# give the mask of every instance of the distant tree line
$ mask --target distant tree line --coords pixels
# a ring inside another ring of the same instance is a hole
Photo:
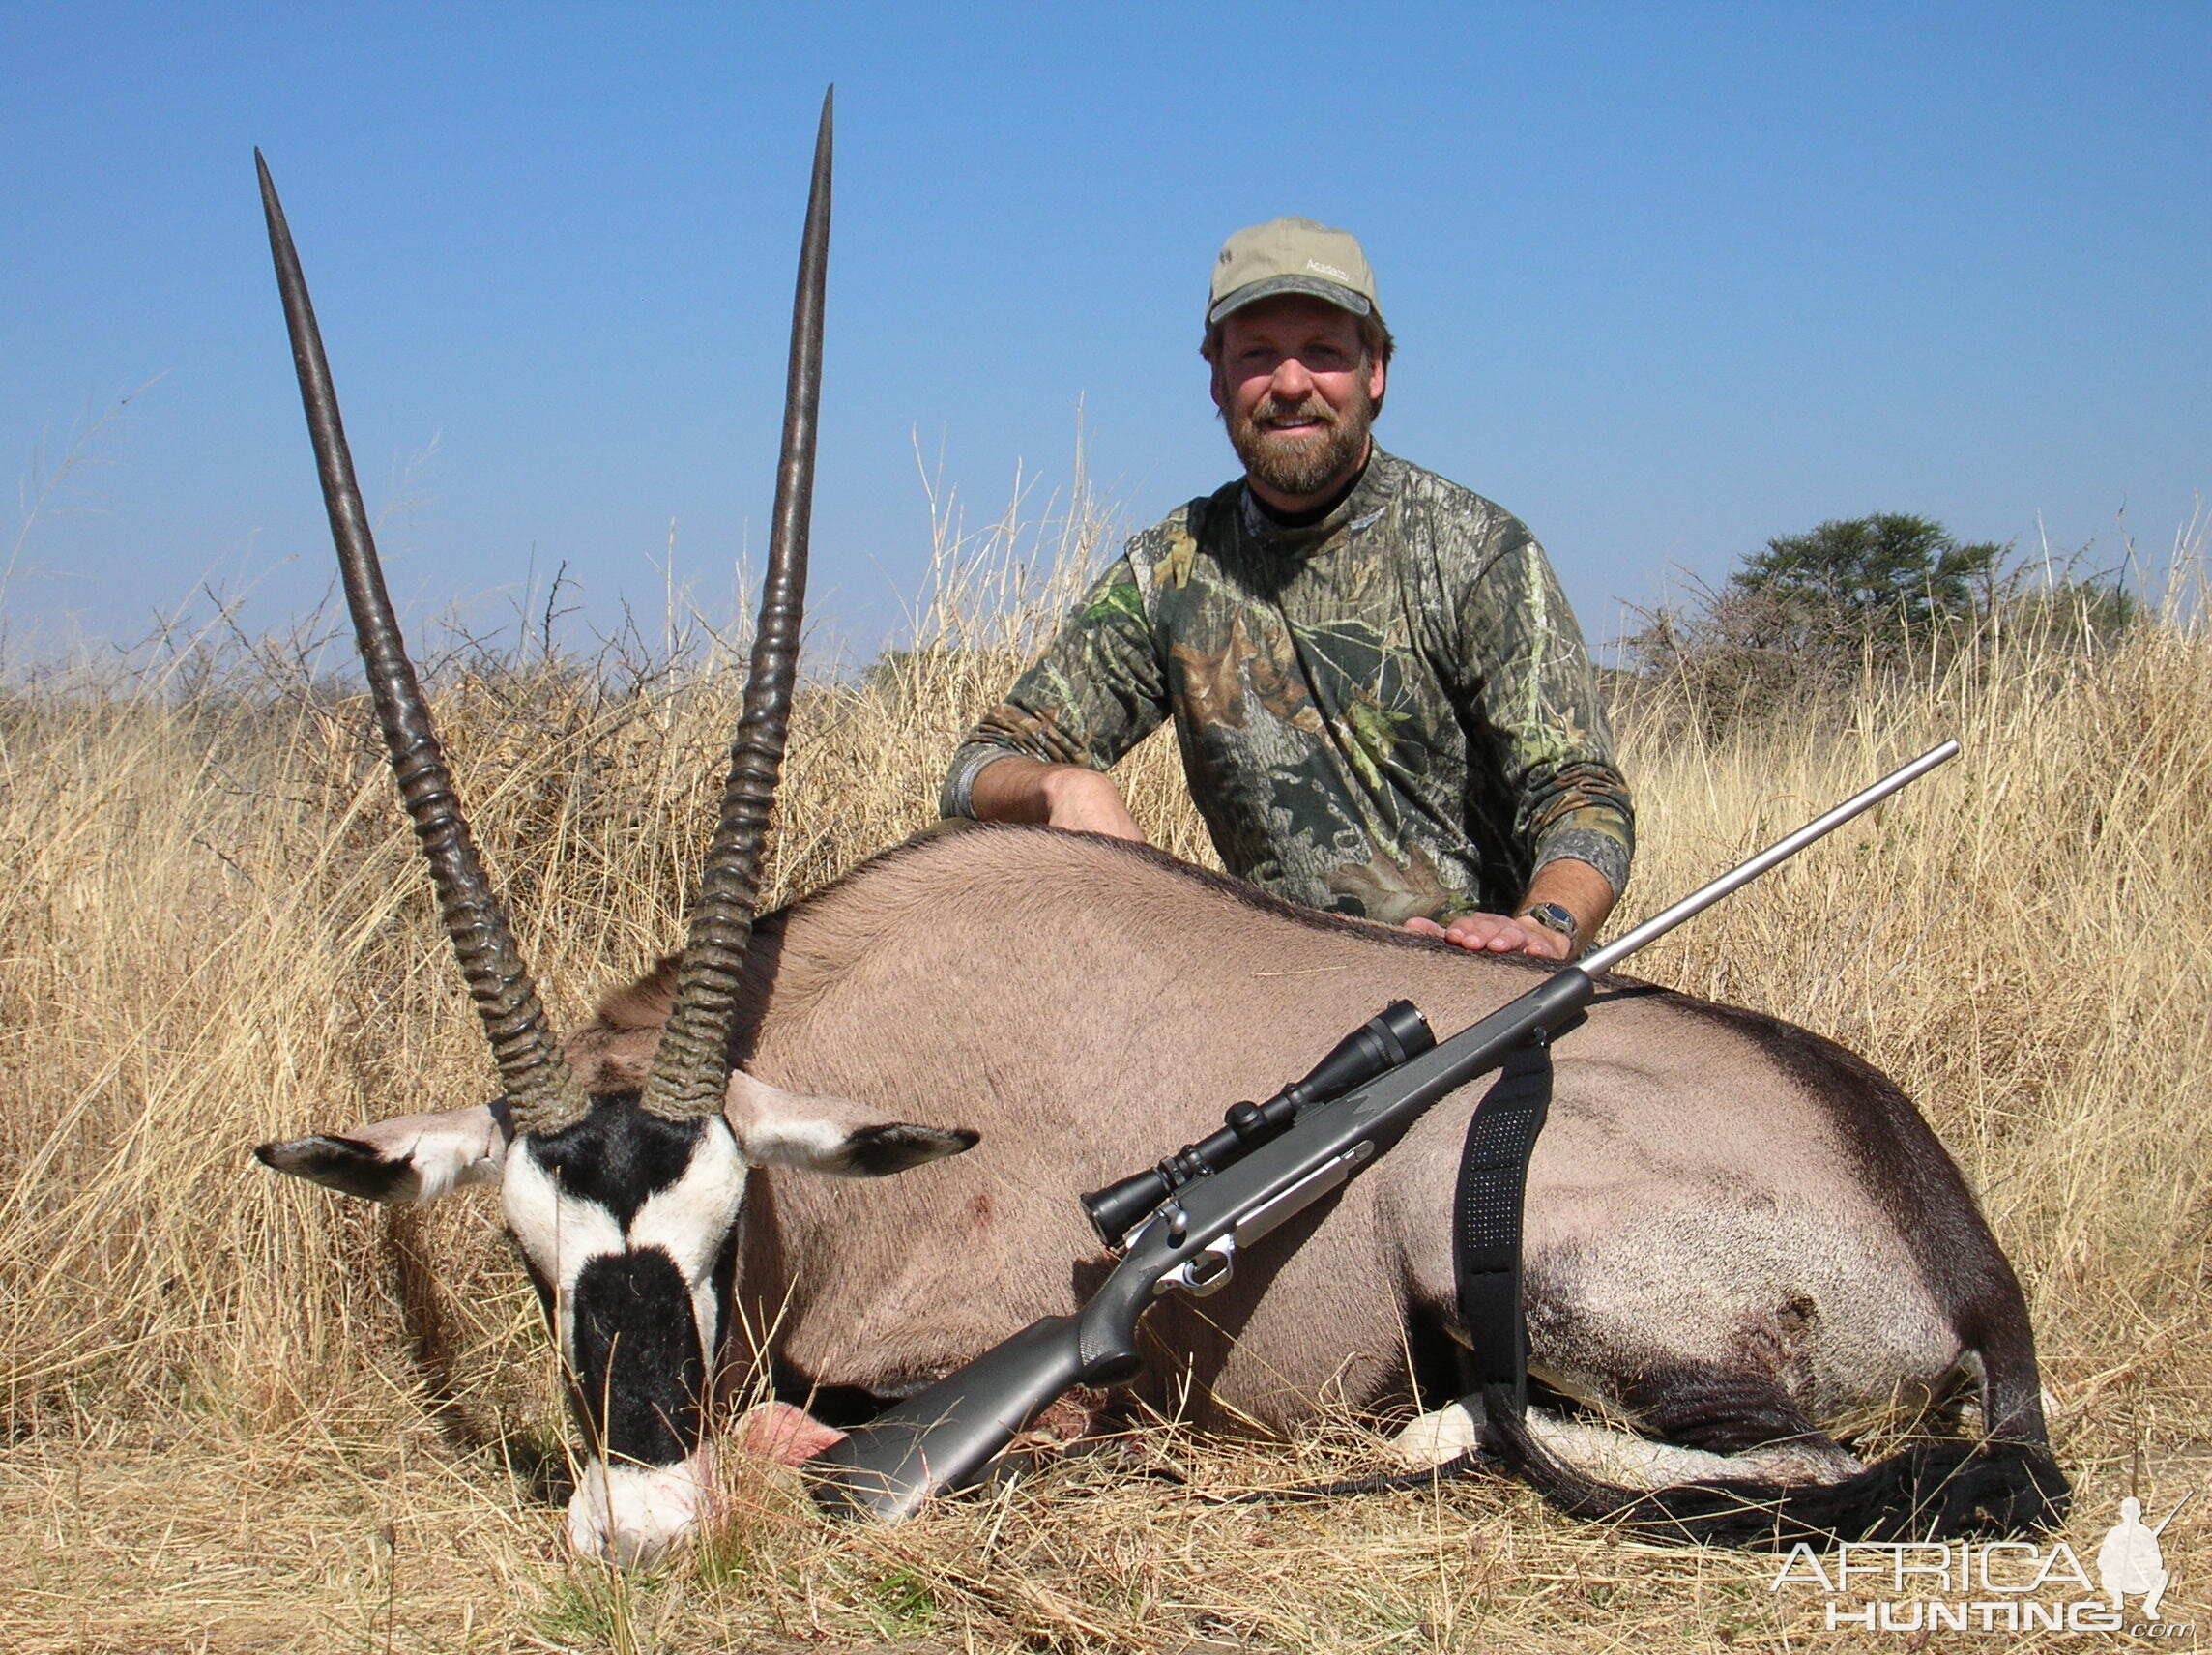
[[[1623,643],[1644,688],[1663,680],[1700,705],[1708,722],[1764,715],[1824,682],[1941,659],[1994,628],[2021,628],[2064,651],[2101,647],[2141,617],[2139,602],[2110,576],[2081,577],[2014,560],[2011,547],[1994,542],[1961,542],[1938,521],[1903,512],[1823,521],[1808,533],[1771,538],[1717,586],[1694,584],[1687,600],[1643,614],[1644,624]]]

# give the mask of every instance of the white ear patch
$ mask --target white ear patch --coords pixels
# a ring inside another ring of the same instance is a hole
[[[419,1177],[418,1201],[431,1201],[459,1187],[499,1181],[509,1140],[495,1120],[489,1105],[418,1118],[428,1122],[415,1134],[404,1154]]]

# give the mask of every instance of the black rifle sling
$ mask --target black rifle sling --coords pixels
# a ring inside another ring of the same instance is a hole
[[[1464,1405],[1473,1413],[1483,1388],[1494,1386],[1510,1396],[1517,1409],[1526,1406],[1528,1348],[1523,1303],[1523,1217],[1528,1166],[1548,1113],[1554,1080],[1549,1037],[1541,1031],[1512,1053],[1469,1121],[1456,1186],[1452,1236],[1458,1313],[1471,1350],[1472,1394]]]
[[[1548,1114],[1553,1083],[1549,1034],[1540,1030],[1509,1056],[1470,1119],[1455,1193],[1452,1242],[1458,1314],[1471,1348],[1471,1387],[1460,1404],[1479,1426],[1485,1418],[1484,1390],[1491,1387],[1518,1408],[1526,1406],[1527,1335],[1522,1304],[1522,1223],[1528,1164]],[[1222,1503],[1276,1503],[1432,1487],[1437,1481],[1477,1474],[1486,1464],[1479,1446],[1431,1469],[1248,1492],[1225,1497]]]

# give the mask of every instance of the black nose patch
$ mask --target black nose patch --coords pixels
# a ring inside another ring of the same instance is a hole
[[[571,1293],[577,1405],[604,1452],[615,1459],[663,1466],[680,1462],[700,1442],[706,1371],[689,1291],[672,1257],[657,1247],[647,1247],[596,1257],[581,1269]]]

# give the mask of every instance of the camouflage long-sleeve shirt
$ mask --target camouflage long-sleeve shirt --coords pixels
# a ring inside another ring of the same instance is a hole
[[[1317,525],[1286,529],[1257,508],[1239,480],[1135,537],[1036,661],[954,754],[940,808],[966,816],[975,774],[1008,753],[1105,769],[1172,713],[1191,792],[1228,870],[1302,905],[1397,923],[1418,915],[1441,920],[1516,902],[1536,868],[1557,858],[1582,859],[1621,889],[1633,848],[1633,814],[1581,635],[1542,550],[1523,524],[1488,500],[1377,450],[1352,494]]]

